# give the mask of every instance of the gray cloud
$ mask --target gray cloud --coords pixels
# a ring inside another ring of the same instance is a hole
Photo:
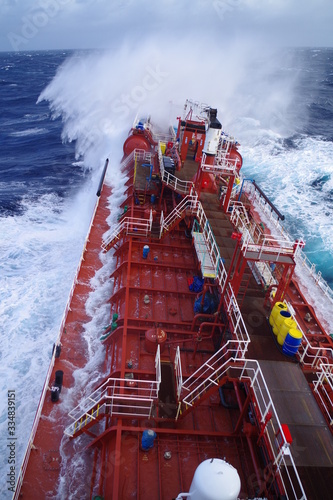
[[[156,2],[144,0],[28,0],[21,2],[14,0],[0,0],[1,19],[0,24],[0,50],[27,50],[81,48],[107,48],[118,46],[120,41],[135,41],[139,43],[149,35],[169,37],[173,40],[190,34],[193,40],[200,40],[204,44],[209,42],[222,44],[227,41],[253,39],[272,46],[331,46],[333,41],[331,33],[331,27],[333,19],[333,7],[330,0],[284,0],[160,0]]]

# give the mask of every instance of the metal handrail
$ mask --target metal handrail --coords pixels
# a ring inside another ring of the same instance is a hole
[[[153,381],[134,379],[130,379],[131,386],[127,386],[129,379],[115,378],[108,378],[106,382],[87,397],[78,405],[70,411],[68,415],[75,421],[64,430],[65,434],[72,437],[77,429],[77,425],[81,429],[83,420],[87,424],[88,419],[92,420],[96,418],[107,401],[112,409],[114,401],[128,401],[129,405],[123,405],[132,409],[136,407],[135,402],[147,402],[146,408],[150,408],[153,401],[157,399],[161,380],[160,375],[160,369],[159,358],[156,356],[156,365],[159,365],[156,370],[160,380]],[[123,413],[123,414],[134,415],[134,412]]]
[[[314,281],[315,285],[319,287],[326,297],[333,303],[333,290],[322,276],[320,271],[316,273],[316,264],[312,263],[303,250],[299,247],[295,255],[296,262],[304,266],[309,275]],[[280,222],[279,219],[274,216],[274,212],[270,208],[262,199],[255,190],[252,183],[249,183],[244,189],[252,198],[252,202],[269,218],[269,222],[272,223],[275,227],[285,238],[291,242],[292,238]]]
[[[170,212],[166,218],[163,217],[163,222],[162,231],[168,231],[173,222],[180,218],[180,217],[186,210],[190,210],[194,214],[196,213],[198,205],[198,199],[197,195],[188,195],[182,199],[178,205]]]
[[[297,355],[298,359],[303,365],[311,367],[311,368],[320,369],[321,365],[326,360],[328,365],[333,365],[332,363],[329,363],[329,359],[333,360],[333,349],[326,347],[325,348],[321,347],[314,346],[310,343],[311,338],[304,334],[304,332],[301,326],[297,320],[295,310],[289,302],[285,300],[288,309],[297,325],[297,329],[302,332],[302,341],[298,350]],[[308,364],[305,360],[306,357],[313,358],[313,362]],[[310,350],[316,354],[311,355]]]
[[[183,381],[182,371],[181,362],[180,350],[179,346],[177,346],[175,358],[174,363],[175,374],[176,378],[177,394],[177,399],[181,398],[180,397]]]
[[[115,239],[119,239],[120,235],[125,231],[127,235],[128,234],[142,235],[147,236],[151,230],[152,222],[152,212],[151,210],[149,219],[138,218],[132,217],[126,217],[122,219],[122,221],[115,226],[112,232],[107,238],[103,240],[102,247],[105,250]]]
[[[295,499],[305,500],[306,496],[295,464],[288,444],[285,438],[279,418],[258,361],[256,360],[244,360],[244,366],[234,365],[232,367],[233,372],[236,370],[242,370],[239,380],[248,378],[251,382],[251,386],[256,394],[257,408],[260,412],[262,424],[264,422],[268,412],[272,412],[272,417],[269,421],[265,430],[265,434],[269,442],[274,459],[274,463],[278,469],[283,465],[290,483]],[[295,491],[295,486],[288,472],[288,468],[290,464],[286,462],[285,456],[287,456],[291,463],[298,485],[298,491]],[[275,436],[280,433],[283,444],[279,446]],[[285,481],[280,473],[281,481],[286,491]]]
[[[151,394],[153,398],[157,398],[160,385],[160,380],[148,380],[130,379],[137,384],[135,387],[127,387],[125,383],[129,380],[125,378],[114,378],[110,377],[98,388],[94,391],[67,414],[74,420],[77,420],[96,404],[103,399],[106,394],[111,390],[113,394],[117,390],[123,391],[122,397],[132,397],[134,391],[136,394],[135,399],[145,398]],[[125,395],[127,390],[129,392],[129,396]]]
[[[200,386],[201,382],[206,380],[206,376],[208,373],[210,377],[215,371],[219,371],[222,366],[225,366],[225,362],[221,363],[223,359],[227,358],[227,362],[229,363],[236,360],[235,353],[238,349],[239,345],[239,341],[233,340],[229,340],[215,353],[194,372],[183,382],[182,387],[181,388],[191,392],[187,394],[183,401],[189,404],[191,404],[187,401],[193,390],[193,386],[197,387],[198,380],[200,380]],[[214,369],[215,365],[218,368]],[[239,358],[242,360],[244,358]]]
[[[332,402],[333,386],[333,364],[326,364],[322,363],[320,367],[320,373],[317,373],[318,380],[314,384],[314,390],[317,394],[320,399],[329,420],[329,425],[333,427],[333,406]],[[320,385],[322,392],[326,394],[327,400],[323,399],[319,390]],[[330,406],[327,405],[327,401],[331,402]],[[327,386],[329,387],[329,391],[327,390]]]
[[[333,425],[333,403],[329,397],[328,397],[326,401],[322,399],[317,387],[321,385],[324,391],[324,380],[329,381],[325,374],[325,369],[327,374],[333,374],[333,365],[332,361],[333,357],[333,350],[327,347],[323,348],[323,347],[312,346],[312,345],[307,335],[305,335],[302,328],[298,322],[293,308],[289,302],[285,301],[289,312],[291,313],[292,317],[296,323],[297,327],[302,333],[302,341],[297,351],[296,356],[302,365],[311,367],[311,369],[315,369],[317,374],[318,380],[314,385],[314,389],[322,401],[323,407],[330,420],[330,426]],[[332,392],[333,392],[333,376],[330,383]],[[307,362],[306,358],[312,359],[312,362]],[[330,405],[326,402],[331,401]]]
[[[177,178],[176,176],[165,170],[163,160],[163,156],[161,148],[161,141],[159,141],[158,150],[158,156],[161,175],[161,179],[165,184],[173,189],[177,192],[184,195],[191,194],[194,187],[193,181],[185,181]]]
[[[210,387],[219,385],[219,381],[223,375],[228,374],[235,379],[235,371],[240,371],[239,380],[249,379],[251,387],[254,392],[257,404],[256,407],[261,418],[261,424],[265,423],[268,412],[271,412],[272,416],[267,423],[264,432],[272,451],[274,464],[279,472],[282,466],[284,467],[289,483],[295,499],[307,499],[295,464],[288,444],[284,435],[278,415],[262,372],[258,360],[253,360],[241,359],[234,356],[236,344],[234,341],[230,341],[214,355],[188,378],[183,382],[182,389],[190,392],[183,398],[182,403],[192,407],[196,400],[199,400]],[[297,485],[287,470],[291,463],[297,483]],[[285,490],[290,489],[286,487],[285,480],[280,473],[280,478]],[[277,443],[276,436],[280,433],[282,443]],[[285,456],[289,457],[287,464]]]

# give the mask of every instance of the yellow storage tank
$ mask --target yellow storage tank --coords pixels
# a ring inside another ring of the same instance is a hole
[[[291,313],[286,309],[282,309],[284,310],[280,310],[276,317],[273,328],[273,331],[275,335],[279,335],[278,334],[280,330],[281,326],[286,319],[291,318]]]
[[[277,342],[282,346],[284,342],[286,336],[288,332],[292,329],[298,328],[297,327],[297,325],[294,319],[290,318],[286,318],[283,322],[280,327],[280,329],[277,335]]]
[[[285,303],[283,302],[276,302],[275,305],[274,305],[269,318],[269,322],[272,327],[274,326],[277,314],[282,310],[287,310],[287,307]]]

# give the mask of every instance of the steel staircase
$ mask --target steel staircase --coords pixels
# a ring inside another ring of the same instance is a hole
[[[112,416],[130,416],[137,418],[150,418],[156,392],[155,382],[144,381],[137,381],[125,379],[114,379],[110,378],[102,386],[85,399],[75,408],[68,414],[74,421],[63,431],[70,437],[76,437],[86,431],[107,415]],[[137,387],[133,388],[136,383]],[[127,384],[131,382],[130,386]]]
[[[187,195],[170,213],[165,219],[162,212],[161,217],[161,223],[160,238],[170,231],[187,215],[196,213],[198,208],[198,204],[199,204],[197,195]]]
[[[192,181],[184,181],[178,178],[164,168],[163,157],[161,147],[161,143],[159,143],[158,151],[158,155],[160,170],[161,180],[165,185],[169,187],[174,191],[180,194],[184,195],[193,194],[194,189],[194,185]]]
[[[161,370],[160,347],[158,345],[155,358],[155,364],[156,380],[142,380],[131,378],[109,378],[99,387],[77,405],[68,415],[74,420],[65,430],[64,433],[71,438],[76,437],[86,431],[107,415],[110,416],[119,416],[135,418],[150,418],[154,403],[158,399],[158,395],[161,382]]]
[[[190,376],[184,382],[182,378],[182,383],[178,390],[179,406],[177,418],[183,417],[194,408],[200,404],[221,386],[225,383],[230,368],[236,366],[237,360],[242,358],[242,353],[239,342],[231,340],[225,344],[209,359]]]
[[[106,252],[113,248],[120,238],[120,236],[124,233],[128,235],[138,236],[142,236],[147,237],[151,231],[153,215],[152,217],[152,211],[150,211],[150,218],[146,219],[130,217],[124,217],[115,227],[110,235],[103,241],[102,246],[103,251]]]

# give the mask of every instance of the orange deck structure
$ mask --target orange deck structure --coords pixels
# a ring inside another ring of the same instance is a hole
[[[221,134],[215,158],[209,158],[209,148],[201,146],[209,129],[209,114],[205,108],[199,109],[201,118],[194,118],[196,103],[188,102],[176,135],[171,129],[161,136],[149,122],[135,124],[127,140],[122,168],[128,173],[126,193],[117,226],[110,229],[107,224],[110,187],[103,185],[77,276],[56,345],[61,347],[61,356],[53,358],[18,481],[14,498],[146,499],[163,500],[187,498],[196,468],[206,459],[221,458],[237,470],[241,484],[238,499],[330,499],[333,483],[333,342],[302,292],[293,273],[303,244],[274,236],[259,219],[261,195],[251,187],[235,194],[235,178],[241,175],[237,145]],[[85,307],[94,274],[102,265],[100,258],[102,252],[111,252],[114,266],[110,279],[113,289],[108,301],[110,309],[110,326],[97,332],[105,349],[105,361],[100,368],[103,378],[93,391],[66,398],[68,389],[75,386],[75,369],[85,366],[87,355],[83,331],[88,318]],[[287,357],[272,330],[269,319],[274,303],[281,300],[304,335],[295,355]],[[63,385],[58,402],[51,402],[51,387],[59,371],[63,372]],[[151,447],[146,447],[142,439],[149,429],[153,436]],[[189,147],[182,142],[191,139]]]

